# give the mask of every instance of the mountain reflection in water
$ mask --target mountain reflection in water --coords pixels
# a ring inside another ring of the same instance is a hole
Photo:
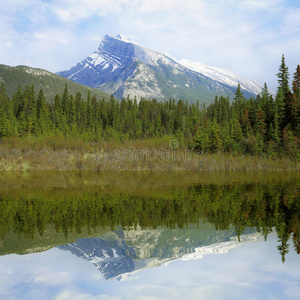
[[[97,238],[91,238],[79,239],[75,242],[70,244],[59,246],[58,249],[69,251],[73,254],[90,262],[102,273],[105,279],[117,279],[121,281],[126,279],[133,273],[141,269],[157,267],[164,263],[169,263],[177,259],[188,260],[198,259],[207,254],[226,253],[230,250],[243,244],[249,242],[254,242],[263,240],[263,236],[258,233],[250,233],[241,235],[238,242],[234,229],[223,231],[215,231],[212,227],[207,224],[201,224],[197,226],[192,226],[188,229],[170,229],[162,228],[154,230],[124,230],[120,229],[103,235]]]

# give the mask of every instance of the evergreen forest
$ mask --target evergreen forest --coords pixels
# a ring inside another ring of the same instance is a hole
[[[62,94],[57,94],[49,104],[46,100],[43,90],[36,91],[34,85],[19,87],[15,92],[13,97],[9,97],[3,84],[0,88],[0,139],[16,137],[21,138],[29,136],[62,136],[67,139],[76,139],[95,142],[106,140],[110,140],[123,142],[129,140],[144,139],[168,136],[175,138],[183,145],[194,151],[211,153],[224,152],[255,155],[280,153],[299,159],[300,129],[300,65],[297,66],[292,78],[292,86],[289,85],[290,75],[283,54],[278,74],[278,86],[276,95],[270,93],[266,83],[260,94],[247,100],[241,91],[241,85],[237,86],[234,101],[224,96],[216,97],[210,105],[190,104],[186,101],[172,99],[162,102],[152,99],[129,99],[129,97],[118,100],[112,96],[108,99],[99,99],[90,93],[84,98],[80,91],[74,95],[69,93],[67,83]]]

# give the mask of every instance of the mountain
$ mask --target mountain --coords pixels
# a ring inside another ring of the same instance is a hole
[[[75,95],[77,92],[81,92],[85,98],[90,90],[92,96],[96,95],[99,99],[103,97],[109,99],[110,96],[101,90],[85,86],[74,82],[58,75],[42,69],[39,69],[26,66],[21,66],[13,67],[5,65],[0,65],[0,84],[3,83],[9,96],[12,97],[17,90],[19,86],[23,87],[27,85],[34,85],[36,93],[38,93],[40,89],[43,89],[46,98],[49,102],[53,100],[56,94],[62,94],[64,90],[65,84],[67,83],[70,93]]]
[[[97,238],[78,239],[75,243],[59,246],[58,248],[69,252],[92,263],[103,275],[105,279],[117,279],[121,281],[127,279],[132,274],[142,269],[157,267],[164,263],[169,263],[177,259],[186,260],[201,259],[203,255],[217,253],[228,253],[228,251],[245,243],[258,241],[263,239],[263,236],[248,229],[246,234],[241,235],[239,242],[233,228],[225,231],[215,231],[210,224],[200,224],[198,229],[196,225],[192,225],[187,229],[172,229],[162,228],[143,230],[137,229],[127,230],[119,229],[105,234]]]
[[[208,103],[212,101],[216,95],[227,95],[233,99],[238,83],[240,83],[243,92],[246,97],[257,95],[262,89],[261,85],[242,78],[225,69],[210,67],[204,65],[200,63],[196,63],[186,60],[179,61],[167,54],[162,54],[144,47],[129,39],[123,35],[114,36],[106,35],[100,44],[99,48],[80,63],[68,70],[57,73],[62,76],[81,84],[100,89],[120,99],[129,95],[132,99],[135,95],[139,101],[140,97],[149,98],[155,98],[159,100],[169,100],[170,98],[187,100],[191,102],[199,101]]]

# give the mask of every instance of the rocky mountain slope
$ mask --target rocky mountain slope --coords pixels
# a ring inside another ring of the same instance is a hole
[[[98,88],[118,98],[126,97],[129,95],[132,99],[135,95],[138,101],[141,97],[148,98],[155,98],[159,100],[167,100],[171,98],[187,100],[191,102],[199,101],[208,103],[214,100],[215,95],[233,96],[239,82],[246,97],[254,96],[260,92],[262,87],[260,84],[244,79],[224,69],[206,66],[200,63],[196,63],[186,60],[179,61],[169,55],[159,53],[155,51],[148,49],[121,35],[116,36],[106,35],[102,41],[98,49],[81,62],[69,70],[60,72],[58,74],[78,83],[92,87]]]

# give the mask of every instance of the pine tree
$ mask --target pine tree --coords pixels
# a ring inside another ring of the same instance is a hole
[[[296,129],[298,135],[300,135],[300,65],[297,65],[296,71],[295,72],[293,78],[294,79],[292,83],[293,93],[293,99],[289,106],[291,112],[292,122],[293,127]]]
[[[262,154],[264,145],[264,139],[262,135],[261,135],[259,131],[258,131],[255,136],[255,142],[253,146],[253,150],[254,154],[258,155]]]
[[[292,85],[293,93],[296,99],[298,99],[299,102],[300,100],[300,65],[297,65],[296,71],[295,72],[293,76],[293,80]]]
[[[270,92],[269,94],[268,88],[266,83],[264,83],[264,86],[261,92],[261,100],[259,104],[259,106],[263,108],[264,109],[267,105],[268,99],[270,95]]]
[[[109,114],[108,112],[109,125],[112,127],[114,127],[116,120],[116,101],[114,97],[112,96],[111,96],[109,104]]]
[[[278,81],[279,85],[278,89],[281,88],[285,96],[290,91],[289,84],[289,76],[288,67],[286,66],[284,54],[282,54],[281,64],[280,65],[279,69],[279,73],[277,73]]]
[[[66,82],[63,94],[61,100],[61,105],[62,113],[67,116],[68,109],[69,103],[69,92],[67,83]]]
[[[193,140],[193,150],[201,153],[204,152],[206,152],[211,146],[211,141],[209,137],[209,135],[208,128],[203,127],[199,127]]]
[[[230,128],[231,136],[234,140],[239,141],[243,136],[242,129],[240,124],[237,118],[235,117],[234,117],[231,119],[230,126],[231,124]]]
[[[13,107],[6,92],[6,90],[3,84],[1,84],[0,89],[0,137],[7,137],[16,135],[17,133],[16,119],[13,112]]]
[[[35,93],[34,86],[32,85],[30,86],[26,86],[24,90],[24,106],[22,110],[22,133],[25,134],[30,135],[36,131],[38,126],[37,121],[37,113]]]
[[[24,102],[22,89],[20,84],[17,91],[15,94],[14,94],[12,102],[13,102],[13,109],[14,115],[18,118],[20,115],[20,113],[23,108]]]
[[[266,119],[265,112],[260,108],[259,108],[256,115],[256,120],[255,129],[256,133],[260,134],[261,137],[264,137],[266,132],[266,128],[265,117]]]
[[[50,132],[51,127],[50,124],[50,116],[48,106],[46,103],[46,99],[43,90],[41,89],[38,95],[37,100],[37,132],[40,134],[44,134]]]
[[[242,114],[244,107],[244,101],[245,99],[243,93],[241,91],[241,87],[239,82],[236,92],[235,93],[234,101],[235,99],[235,110],[237,114],[237,118],[238,116],[239,120],[241,120]]]
[[[86,121],[85,130],[89,132],[90,132],[93,126],[92,125],[92,115],[91,98],[91,94],[89,90],[88,93],[87,100],[85,104],[86,108]]]
[[[279,119],[277,110],[275,110],[273,124],[272,141],[273,139],[277,147],[279,145],[280,139],[280,134]]]
[[[54,96],[54,101],[52,115],[52,119],[54,128],[56,131],[60,131],[61,127],[63,111],[62,113],[61,100],[61,98],[59,94],[56,94],[55,98]]]
[[[230,135],[230,126],[229,122],[228,122],[221,126],[221,138],[223,142],[223,149],[228,152],[233,149],[232,148],[233,141]]]
[[[276,95],[275,102],[275,109],[277,113],[278,117],[278,120],[279,128],[282,130],[286,125],[285,121],[286,111],[284,99],[285,99],[283,91],[281,87],[280,86]]]
[[[274,112],[273,98],[271,94],[269,93],[268,88],[266,83],[265,83],[261,93],[261,100],[259,104],[259,105],[265,113],[266,115],[266,123],[269,124],[270,124],[273,118]]]
[[[241,126],[242,130],[243,133],[245,137],[249,137],[247,136],[249,135],[251,130],[251,126],[249,116],[249,110],[246,108],[245,108],[242,114],[240,121]]]
[[[76,122],[77,126],[78,134],[82,133],[83,127],[83,119],[84,121],[83,112],[82,94],[79,92],[77,92],[75,96],[75,104],[76,118]]]
[[[222,138],[221,137],[221,130],[220,126],[217,122],[213,121],[211,124],[210,129],[210,137],[211,145],[210,143],[211,151],[213,152],[222,150],[223,142]]]
[[[235,93],[234,101],[235,100],[237,104],[241,104],[244,99],[243,93],[241,91],[241,87],[239,82],[238,85],[236,92]]]
[[[109,124],[108,115],[108,106],[106,101],[105,98],[102,98],[100,102],[99,108],[100,112],[100,116],[102,123],[102,129],[105,131]]]

